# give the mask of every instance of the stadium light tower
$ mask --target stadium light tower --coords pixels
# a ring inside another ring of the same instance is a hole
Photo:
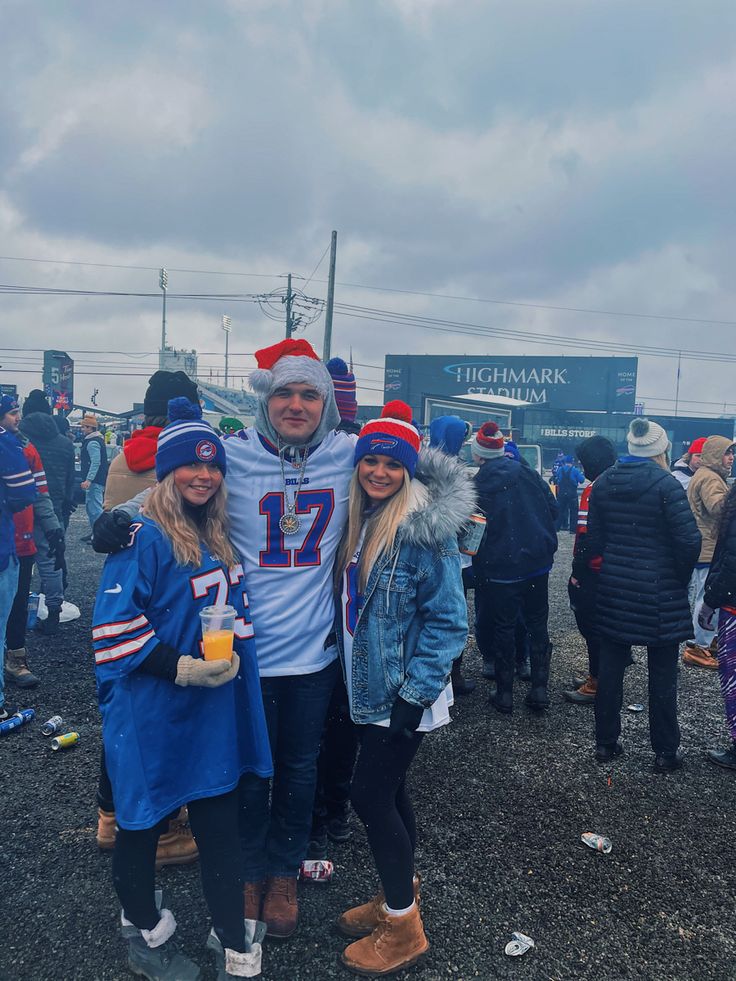
[[[229,334],[231,330],[232,323],[230,317],[226,315],[222,315],[222,328],[225,333],[225,367],[224,384],[226,389],[228,386],[228,369],[229,347]]]
[[[159,285],[162,292],[162,328],[161,343],[160,362],[159,367],[163,369],[166,366],[164,365],[166,344],[166,298],[168,282],[168,274],[166,268],[160,268],[159,277]]]

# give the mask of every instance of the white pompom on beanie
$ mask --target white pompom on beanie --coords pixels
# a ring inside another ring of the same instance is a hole
[[[651,458],[667,453],[671,446],[667,433],[660,425],[655,422],[642,417],[636,417],[630,424],[627,439],[629,454],[633,456],[644,458]]]

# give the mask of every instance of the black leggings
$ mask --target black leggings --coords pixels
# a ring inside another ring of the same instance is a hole
[[[29,595],[34,561],[34,555],[19,557],[19,577],[17,590],[7,623],[6,632],[6,643],[9,650],[23,649],[25,645]]]
[[[416,843],[416,824],[413,810],[406,788],[406,775],[423,737],[421,733],[414,733],[411,737],[389,742],[388,728],[368,724],[359,727],[361,744],[351,788],[352,806],[364,824],[388,906],[393,909],[405,909],[413,903],[414,854]]]
[[[224,795],[191,801],[188,805],[191,827],[199,849],[202,886],[215,931],[223,946],[238,952],[244,952],[243,885],[240,873],[238,822],[238,792],[234,790]],[[138,831],[118,829],[113,857],[113,883],[127,919],[140,929],[152,930],[160,920],[155,904],[155,857],[159,836],[167,831],[169,819],[179,812],[175,812],[152,828]]]

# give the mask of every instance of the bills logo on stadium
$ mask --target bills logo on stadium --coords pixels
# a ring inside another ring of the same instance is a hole
[[[378,453],[382,449],[386,450],[395,448],[398,444],[398,440],[394,438],[382,437],[372,439],[370,443],[371,448]]]
[[[203,439],[197,445],[195,451],[196,457],[200,460],[206,463],[210,462],[216,457],[217,449],[215,445],[211,440]]]

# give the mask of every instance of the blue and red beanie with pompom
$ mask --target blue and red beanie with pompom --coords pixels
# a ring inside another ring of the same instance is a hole
[[[168,401],[168,417],[170,421],[158,436],[155,464],[158,482],[178,467],[201,463],[214,464],[225,476],[227,467],[224,446],[212,428],[202,417],[202,408],[185,397],[178,397]]]
[[[361,429],[355,451],[354,466],[366,455],[386,455],[401,462],[412,478],[416,469],[421,440],[420,434],[412,423],[412,410],[407,404],[399,400],[387,402],[382,411],[381,417],[370,421]]]

